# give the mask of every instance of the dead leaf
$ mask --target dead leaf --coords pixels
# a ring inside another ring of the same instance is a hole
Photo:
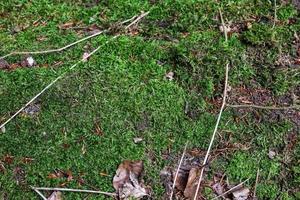
[[[135,144],[139,143],[143,141],[143,138],[140,138],[136,137],[138,138],[133,138]]]
[[[8,155],[8,154],[4,156],[2,160],[5,164],[9,164],[8,165],[13,163],[14,159],[14,156]]]
[[[57,191],[53,192],[47,200],[62,200],[62,193],[60,191]]]
[[[82,57],[82,61],[84,62],[87,62],[90,55],[89,53],[85,52],[84,53]]]
[[[73,180],[73,178],[72,171],[68,170],[65,172],[65,174],[67,178],[67,180],[68,182]]]
[[[129,199],[132,197],[137,198],[141,198],[148,195],[148,192],[144,185],[139,182],[140,177],[143,170],[143,162],[141,161],[132,161],[124,160],[119,166],[113,179],[113,187],[115,188],[120,199]]]
[[[242,188],[238,190],[237,190],[232,193],[233,195],[233,199],[236,200],[247,200],[250,192],[251,191],[247,188]]]
[[[60,25],[59,26],[60,29],[68,29],[75,26],[77,24],[74,22],[67,22],[67,23]]]
[[[6,131],[6,129],[4,125],[2,128],[1,126],[1,133],[5,133]]]
[[[276,155],[276,152],[271,150],[270,150],[268,154],[268,156],[270,159],[274,159]]]
[[[194,198],[196,192],[198,181],[199,176],[200,172],[200,170],[201,169],[197,168],[194,167],[190,170],[188,179],[186,187],[184,191],[184,195],[186,198],[190,198],[190,199]]]
[[[32,67],[36,65],[36,61],[34,60],[32,56],[28,56],[22,61],[21,62],[21,66],[24,67]]]
[[[6,170],[6,168],[4,166],[4,162],[3,164],[0,160],[0,173],[4,173]]]
[[[15,167],[13,171],[14,177],[16,181],[17,185],[22,185],[20,186],[26,185],[26,174],[25,170],[20,167]]]
[[[27,164],[31,163],[31,162],[35,160],[32,158],[27,157],[23,157],[22,159],[22,163]]]
[[[41,105],[37,103],[33,103],[29,105],[23,110],[23,113],[27,116],[31,116],[31,117],[36,115],[40,112],[41,108]]]
[[[0,69],[9,69],[10,65],[9,66],[8,62],[3,59],[0,59]]]
[[[168,80],[172,81],[174,78],[174,72],[170,71],[171,72],[168,72],[165,76]]]
[[[166,191],[166,196],[169,196],[172,190],[173,180],[173,176],[172,169],[169,167],[167,167],[163,169],[160,173],[160,178]]]

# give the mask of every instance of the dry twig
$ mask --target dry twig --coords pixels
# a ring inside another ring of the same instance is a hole
[[[226,43],[228,39],[227,29],[227,26],[225,24],[222,13],[220,8],[219,7],[219,12],[221,20],[221,21],[223,28],[225,40]]]
[[[59,80],[63,78],[69,71],[73,69],[79,64],[83,62],[88,58],[98,51],[98,50],[112,40],[120,36],[118,35],[115,36],[98,47],[93,51],[86,56],[86,57],[81,59],[76,63],[69,68],[69,70],[63,73],[55,79],[50,83],[36,95],[31,99],[22,107],[14,114],[8,119],[3,123],[1,124],[0,129],[2,128],[13,119],[20,113],[29,105],[33,102],[42,94],[47,90]],[[134,20],[135,22],[136,23],[143,18],[141,16],[145,17],[149,12],[147,12],[142,14],[136,18],[140,20],[136,21],[138,20]],[[125,30],[129,28],[130,26],[126,26]],[[131,27],[133,25],[135,24],[131,23]]]
[[[277,17],[277,4],[276,0],[274,0],[274,18],[273,27],[272,28],[274,29],[276,25]]]
[[[229,62],[226,66],[225,80],[225,84],[224,88],[223,97],[222,105],[218,116],[214,131],[213,132],[208,149],[203,162],[201,171],[194,198],[194,200],[197,200],[197,196],[199,191],[201,182],[205,167],[207,164],[208,158],[210,154],[210,153],[214,140],[216,134],[218,129],[218,125],[219,125],[222,114],[223,111],[226,103],[227,90],[228,84],[228,78],[229,66]]]
[[[234,190],[237,188],[238,188],[243,185],[243,184],[249,180],[249,178],[239,184],[231,188],[222,194],[212,199],[213,200],[220,198],[221,197],[225,197],[223,196]]]
[[[116,193],[102,192],[104,191],[88,190],[75,189],[63,188],[56,188],[40,187],[33,187],[31,186],[32,189],[36,191],[44,190],[45,191],[54,191],[71,192],[75,192],[86,193],[101,194],[113,197],[117,196],[117,194]]]
[[[31,186],[30,186],[43,200],[47,200],[47,199],[40,191],[35,188]]]
[[[233,105],[228,104],[225,106],[232,108],[253,108],[262,109],[277,110],[288,110],[292,109],[296,110],[300,109],[300,106],[295,105],[295,106],[280,107],[270,106],[262,106],[249,104]]]
[[[257,170],[256,179],[254,187],[253,197],[256,197],[257,183],[258,185],[259,178],[259,174],[260,172],[259,167]]]
[[[182,155],[177,169],[175,175],[173,182],[172,188],[170,196],[170,198],[168,199],[172,200],[173,194],[174,192],[177,179],[182,163],[186,152],[186,147],[187,149],[188,142],[186,142],[183,153]]]
[[[13,55],[27,55],[32,54],[30,55],[42,54],[53,53],[57,53],[65,50],[77,44],[92,38],[104,33],[108,32],[111,28],[105,30],[97,32],[89,36],[83,38],[79,40],[62,47],[57,49],[53,49],[37,51],[14,51],[8,54],[1,57],[0,56],[0,60]],[[135,15],[135,16],[120,23],[117,24],[122,25],[126,23],[135,19],[134,21],[138,20],[134,18],[138,17]],[[126,28],[131,26],[130,24],[124,29],[128,29]],[[139,17],[143,15],[145,16],[145,13],[139,16]],[[131,24],[133,25],[134,23],[132,22]],[[141,18],[137,19],[140,20]]]

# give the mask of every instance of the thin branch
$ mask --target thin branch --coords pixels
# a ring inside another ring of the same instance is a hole
[[[15,55],[25,55],[29,54],[33,55],[40,54],[55,53],[63,51],[77,44],[92,38],[104,33],[108,32],[111,28],[105,30],[97,32],[89,36],[83,38],[79,40],[62,47],[57,49],[53,49],[38,51],[24,51],[18,52],[20,51],[14,51],[8,54],[1,57],[0,58],[1,59],[3,59],[10,56]],[[122,25],[130,21],[131,21],[137,17],[137,15],[136,15],[131,18],[117,24]],[[132,25],[128,26],[129,27]]]
[[[221,119],[222,113],[226,104],[227,91],[228,83],[228,76],[229,68],[229,64],[228,62],[226,66],[225,79],[225,83],[223,95],[223,99],[222,104],[217,120],[212,136],[210,142],[208,149],[203,162],[201,171],[194,198],[194,200],[197,200],[197,196],[199,191],[201,182],[205,167],[207,164],[208,158],[210,154],[211,149],[215,138],[215,136],[217,132],[219,124]]]
[[[276,0],[274,0],[274,16],[273,27],[272,28],[274,29],[276,25],[277,17],[277,4]]]
[[[243,184],[249,180],[249,178],[239,184],[231,188],[222,194],[210,200],[214,200],[224,196],[225,195],[234,190],[237,188],[238,188],[243,185]]]
[[[293,106],[282,107],[268,106],[262,106],[250,104],[246,104],[234,105],[227,104],[227,107],[234,108],[253,108],[262,109],[277,110],[287,110],[294,109],[296,110],[300,109],[300,106],[295,106],[297,105]]]
[[[186,147],[187,149],[188,142],[186,142],[183,153],[182,155],[177,169],[176,172],[173,183],[171,192],[170,197],[169,199],[172,200],[173,194],[174,192],[177,179],[182,163],[186,152]]]
[[[47,200],[47,199],[40,191],[35,188],[31,186],[30,186],[43,200]]]
[[[86,57],[81,59],[76,63],[69,68],[69,70],[63,73],[51,82],[43,89],[36,95],[32,98],[22,107],[14,114],[8,119],[3,123],[1,124],[0,129],[2,128],[13,119],[20,113],[29,105],[33,102],[42,94],[47,90],[59,80],[63,78],[69,71],[73,69],[79,64],[83,62],[86,62],[84,61],[95,53],[102,47],[112,40],[120,36],[121,35],[117,35],[115,36],[101,45],[93,51],[86,56]],[[125,30],[129,28],[130,26],[126,26]],[[146,16],[145,12],[141,15]],[[142,19],[139,15],[139,20]],[[134,25],[131,22],[131,26]],[[138,21],[135,20],[137,24]],[[147,13],[149,13],[148,11]]]
[[[257,183],[258,185],[259,178],[259,174],[260,172],[259,167],[257,170],[256,179],[254,187],[253,197],[256,197]]]
[[[32,55],[36,54],[40,54],[55,53],[60,52],[77,44],[84,41],[97,36],[103,33],[108,32],[109,29],[103,31],[101,31],[87,37],[81,39],[65,46],[57,49],[53,49],[38,51],[27,51],[21,52],[15,51],[1,57],[0,58],[1,59],[3,59],[9,56],[16,55],[25,55],[30,54]]]
[[[77,189],[61,188],[56,188],[40,187],[32,187],[32,189],[36,190],[53,191],[71,192],[77,192],[86,193],[101,194],[113,197],[118,195],[116,193],[112,193],[100,191],[92,190],[85,190]]]
[[[136,24],[143,18],[149,14],[149,10],[148,12],[143,13],[139,16],[127,26],[124,28],[127,29],[133,25]]]
[[[227,26],[225,24],[222,13],[220,7],[219,9],[219,13],[221,20],[221,21],[223,28],[225,40],[226,43],[228,41]]]

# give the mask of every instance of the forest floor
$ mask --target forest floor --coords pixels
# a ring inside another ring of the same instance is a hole
[[[125,160],[142,160],[144,164],[143,183],[150,188],[153,199],[162,199],[167,196],[165,180],[160,175],[162,170],[168,168],[175,170],[188,140],[185,161],[190,160],[200,166],[208,147],[222,102],[226,64],[230,62],[229,71],[227,105],[224,110],[205,173],[203,187],[199,196],[203,199],[210,199],[217,196],[218,192],[211,184],[220,176],[228,181],[222,191],[249,179],[244,186],[259,199],[282,199],[287,200],[300,198],[300,112],[299,108],[300,96],[300,15],[298,2],[280,1],[249,0],[200,0],[172,0],[74,1],[70,0],[61,2],[48,0],[32,1],[7,0],[0,3],[0,57],[13,51],[36,51],[59,48],[101,30],[116,26],[111,31],[78,44],[62,52],[36,55],[12,55],[0,60],[0,124],[4,122],[54,79],[63,73],[67,74],[5,126],[0,133],[0,199],[38,199],[37,195],[29,186],[93,189],[114,192],[112,181],[119,164]],[[119,38],[111,39],[118,32],[116,24],[142,12],[151,11],[148,15]],[[105,196],[77,193],[63,193],[64,199],[105,199]],[[70,67],[81,59],[84,53],[92,51],[100,45],[100,49],[85,62],[81,63],[70,72]],[[225,40],[219,9],[223,15],[229,41]],[[180,198],[184,194],[178,187],[174,195]],[[229,105],[248,105],[248,107],[233,108]],[[269,106],[265,108],[256,108],[249,105]],[[28,63],[28,56],[32,57],[34,64]]]

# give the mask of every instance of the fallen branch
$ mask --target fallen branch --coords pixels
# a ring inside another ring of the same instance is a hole
[[[262,109],[277,110],[284,110],[297,109],[295,110],[300,109],[300,106],[291,106],[283,107],[267,106],[262,106],[249,104],[245,104],[235,105],[228,104],[225,106],[232,108],[253,108]]]
[[[63,78],[69,71],[73,69],[79,64],[86,61],[86,59],[93,55],[95,53],[102,47],[112,40],[120,36],[121,35],[117,35],[107,41],[103,44],[99,46],[93,51],[73,65],[67,71],[63,73],[51,82],[43,89],[36,95],[32,98],[22,107],[14,114],[2,124],[1,123],[0,129],[2,128],[13,119],[20,113],[29,105],[33,102],[42,94],[47,90],[59,80]],[[147,13],[143,13],[141,16],[145,17],[149,12],[145,12]],[[130,26],[126,26],[125,30],[129,28]],[[143,18],[139,17],[137,18],[140,20]],[[131,22],[131,26],[134,25]],[[136,24],[138,21],[135,20]]]
[[[194,200],[197,200],[197,198],[200,187],[201,182],[205,167],[207,164],[208,158],[210,154],[211,149],[213,144],[214,139],[217,132],[220,121],[222,114],[223,111],[226,104],[227,89],[228,85],[228,78],[229,66],[229,62],[226,66],[225,78],[225,82],[223,95],[223,99],[221,108],[218,116],[214,131],[213,132],[208,149],[203,162],[201,171],[194,198]]]
[[[222,194],[210,200],[214,200],[217,199],[221,197],[225,197],[223,196],[234,190],[237,188],[238,188],[243,185],[243,184],[249,180],[249,178],[239,184],[231,188]]]
[[[111,28],[105,30],[97,32],[89,36],[83,38],[79,40],[67,45],[57,49],[53,49],[37,51],[14,51],[8,54],[1,57],[0,56],[0,60],[13,55],[23,55],[32,54],[30,55],[42,54],[55,53],[63,51],[77,44],[92,38],[104,33],[109,32],[109,31]],[[134,19],[136,19],[124,29],[126,29],[134,24],[133,22],[137,20],[137,19],[134,18],[138,17],[136,15],[131,18],[117,24],[122,25]],[[139,16],[139,17],[143,15],[145,16],[145,13]],[[140,17],[139,20],[141,19]]]
[[[54,191],[71,192],[75,192],[86,193],[101,194],[113,197],[117,196],[117,194],[116,193],[112,193],[100,191],[94,190],[85,190],[77,189],[61,188],[56,188],[40,187],[33,187],[31,186],[32,189],[36,191],[41,191],[39,190],[48,191]]]
[[[183,153],[182,155],[177,169],[175,175],[173,182],[172,188],[170,196],[170,198],[168,199],[172,200],[173,196],[173,195],[175,188],[176,183],[179,172],[180,169],[185,155],[187,146],[188,144],[188,142],[186,142]]]
[[[40,191],[35,188],[31,186],[30,186],[43,200],[47,200],[47,199]]]

